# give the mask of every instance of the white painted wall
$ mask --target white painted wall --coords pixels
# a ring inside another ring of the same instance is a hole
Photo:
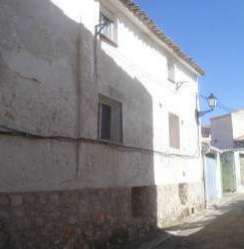
[[[244,136],[244,111],[242,111],[244,110],[232,113],[233,127],[233,139],[236,139],[240,137]]]
[[[244,136],[244,111],[237,111],[239,112],[234,112],[226,115],[217,117],[212,119],[211,122],[211,130],[212,142],[213,146],[214,146],[221,149],[230,149],[234,148],[234,140],[242,136]]]
[[[212,145],[217,148],[222,149],[228,149],[233,148],[233,135],[232,118],[231,114],[211,119],[211,133]]]
[[[0,29],[0,84],[0,123],[23,130],[45,135],[80,136],[91,139],[97,139],[98,125],[98,93],[122,102],[123,116],[123,145],[157,151],[157,153],[139,152],[124,149],[86,143],[81,144],[34,140],[5,137],[0,137],[0,191],[30,191],[112,187],[121,186],[141,186],[159,184],[194,183],[202,182],[202,167],[199,148],[199,129],[194,115],[198,104],[196,96],[198,92],[197,75],[176,58],[176,81],[187,81],[179,91],[174,90],[176,86],[167,80],[167,57],[170,53],[141,26],[131,14],[117,1],[110,2],[109,7],[117,19],[118,25],[118,48],[98,40],[96,49],[94,35],[95,26],[98,22],[99,10],[99,2],[91,0],[74,0],[68,4],[65,0],[21,0],[9,0],[1,3],[2,10],[5,14],[0,16],[0,23],[5,23],[5,27]],[[174,113],[180,117],[181,140],[181,150],[170,149],[169,140],[168,113]],[[37,79],[39,83],[30,79]]]
[[[179,116],[181,120],[182,142],[181,146],[182,148],[181,152],[191,154],[195,154],[198,142],[197,133],[198,129],[196,123],[195,117],[196,101],[196,95],[198,91],[196,76],[176,61],[176,77],[178,82],[183,81],[189,81],[177,92],[175,89],[175,85],[167,80],[167,52],[150,39],[149,35],[132,23],[133,18],[129,20],[122,12],[127,10],[119,5],[121,9],[117,15],[118,19],[118,49],[103,42],[101,44],[103,51],[125,72],[133,79],[136,79],[141,86],[152,100],[153,120],[153,130],[157,135],[154,140],[154,149],[159,150],[169,150],[169,143],[168,112],[174,113]],[[105,89],[112,88],[117,88],[117,91],[121,91],[123,95],[129,95],[124,90],[125,86],[119,85],[123,78],[118,78],[116,72],[108,74],[109,70],[104,56],[100,54],[98,57],[98,73],[99,77],[98,82],[99,91],[103,91],[106,94],[110,94]],[[125,132],[125,143],[132,145],[144,145],[132,140],[136,137],[132,125],[129,129],[134,133],[132,137],[130,131]],[[143,101],[143,96],[140,96],[135,93],[132,97],[136,101]],[[188,128],[192,129],[191,140],[188,136]],[[142,120],[142,125],[148,120]],[[110,97],[119,98],[116,95]],[[129,104],[125,103],[125,108]],[[142,132],[139,128],[137,132]],[[160,103],[162,106],[160,109]]]

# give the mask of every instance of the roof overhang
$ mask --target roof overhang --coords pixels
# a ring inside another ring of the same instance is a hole
[[[120,2],[124,5],[143,26],[159,41],[160,41],[161,45],[164,44],[167,51],[176,56],[184,64],[189,68],[195,72],[198,76],[204,76],[205,74],[205,70],[201,68],[198,64],[196,64],[190,56],[189,56],[165,34],[143,10],[136,4],[131,0],[117,0]]]

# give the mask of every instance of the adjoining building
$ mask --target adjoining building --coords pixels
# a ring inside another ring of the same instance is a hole
[[[212,142],[213,146],[214,146],[221,149],[230,149],[243,147],[244,137],[244,110],[240,110],[238,111],[229,113],[225,115],[212,118],[211,121],[211,130]]]
[[[210,128],[211,132],[211,144],[217,148],[222,150],[221,158],[222,164],[222,176],[223,192],[243,192],[244,188],[244,151],[243,153],[244,145],[244,110],[238,110],[221,116],[215,117],[211,119],[211,124]]]

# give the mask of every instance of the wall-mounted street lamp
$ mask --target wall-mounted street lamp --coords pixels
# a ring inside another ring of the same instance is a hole
[[[206,114],[211,112],[216,108],[217,104],[217,98],[211,93],[209,97],[207,98],[208,104],[210,109],[208,110],[202,111],[198,111],[197,115],[198,117],[199,118],[205,115]]]

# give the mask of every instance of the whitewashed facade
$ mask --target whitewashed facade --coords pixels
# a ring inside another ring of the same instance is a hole
[[[84,195],[84,206],[80,207],[83,213],[91,212],[89,197],[86,193],[87,189],[100,198],[94,198],[93,207],[100,207],[107,217],[113,208],[124,214],[113,213],[114,219],[110,228],[117,225],[120,218],[126,226],[134,222],[135,217],[146,218],[146,214],[152,216],[158,226],[164,226],[173,220],[203,207],[204,203],[203,170],[201,152],[200,130],[196,115],[198,108],[198,78],[204,72],[183,54],[180,49],[165,42],[149,29],[136,13],[127,8],[130,1],[60,0],[21,0],[1,1],[1,23],[5,24],[0,30],[0,122],[2,129],[0,144],[0,192],[5,194],[36,193],[66,192],[81,191]],[[141,206],[149,206],[148,210],[136,213],[137,196],[142,196]],[[102,203],[98,200],[107,192],[114,193]],[[101,30],[101,20],[108,23]],[[79,223],[82,228],[84,223]]]
[[[217,117],[211,119],[211,128],[212,144],[217,147],[221,149],[232,149],[236,147],[242,147],[242,144],[244,140],[244,113],[243,109],[238,111],[234,112],[221,116]]]

